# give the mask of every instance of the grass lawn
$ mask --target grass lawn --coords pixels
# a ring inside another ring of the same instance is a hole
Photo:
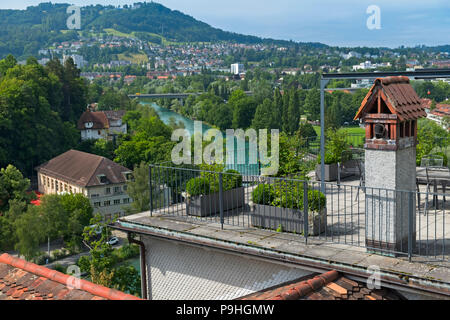
[[[147,63],[148,61],[148,56],[145,54],[129,54],[131,55],[123,54],[118,54],[118,60],[123,60],[130,61],[131,63],[140,65],[143,63]]]
[[[346,130],[348,133],[354,135],[352,134],[364,135],[365,133],[365,129],[358,126],[344,126],[346,127],[341,127],[340,130]],[[319,126],[314,126],[314,130],[315,130],[318,136],[320,136],[321,131],[321,127]]]
[[[111,28],[107,28],[103,31],[109,35],[111,35],[119,37],[131,38],[134,36],[131,34],[127,34]]]

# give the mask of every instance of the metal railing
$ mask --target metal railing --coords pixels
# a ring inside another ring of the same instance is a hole
[[[259,228],[296,234],[307,243],[336,243],[367,248],[368,251],[386,255],[413,257],[425,261],[448,260],[450,255],[450,217],[448,217],[446,198],[450,200],[450,194],[438,193],[381,189],[362,186],[325,183],[324,193],[320,192],[322,182],[317,182],[295,179],[255,176],[245,179],[240,175],[222,172],[215,172],[183,167],[150,166],[150,210],[152,215],[163,215],[204,222],[219,223],[223,228],[228,225],[246,228]]]

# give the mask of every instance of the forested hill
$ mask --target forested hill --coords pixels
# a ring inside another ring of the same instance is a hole
[[[224,31],[210,26],[178,11],[169,9],[159,4],[153,2],[149,3],[139,3],[138,6],[118,8],[111,6],[94,5],[82,7],[81,12],[81,28],[79,32],[72,30],[67,30],[67,19],[69,15],[66,11],[69,4],[61,4],[43,3],[37,6],[32,6],[24,10],[0,10],[0,58],[4,57],[10,53],[17,57],[22,58],[32,55],[36,55],[39,49],[57,42],[75,40],[81,35],[90,35],[94,33],[100,33],[107,29],[120,33],[134,36],[143,40],[154,42],[162,41],[191,42],[232,41],[242,43],[277,42],[282,43],[288,41],[278,41]],[[318,43],[308,45],[317,46],[324,46]]]

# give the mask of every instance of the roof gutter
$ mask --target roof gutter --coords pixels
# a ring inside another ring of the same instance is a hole
[[[140,249],[140,263],[141,283],[141,287],[142,299],[148,300],[147,285],[147,278],[146,257],[146,250],[145,245],[142,241],[136,240],[132,237],[132,233],[128,232],[127,234],[128,242],[131,243],[139,245]]]
[[[361,279],[366,279],[373,277],[373,273],[369,272],[366,268],[344,263],[336,262],[324,259],[292,254],[245,244],[240,244],[230,241],[225,241],[207,237],[203,237],[193,235],[183,232],[154,227],[133,222],[119,221],[109,226],[115,229],[153,237],[162,239],[175,241],[190,245],[194,245],[228,252],[240,255],[250,256],[257,259],[262,259],[283,264],[295,265],[314,272],[326,272],[331,268],[339,272]],[[405,274],[391,270],[379,270],[380,281],[387,287],[403,288],[404,290],[436,295],[448,299],[450,296],[450,284],[445,282],[433,279],[425,279],[409,274]]]

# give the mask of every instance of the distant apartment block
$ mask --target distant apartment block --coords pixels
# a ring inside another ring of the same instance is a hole
[[[238,75],[244,72],[245,71],[244,69],[244,65],[242,64],[236,63],[231,65],[231,73],[234,75]]]
[[[88,65],[88,61],[84,60],[84,57],[80,55],[74,54],[72,55],[64,55],[63,58],[63,63],[64,63],[68,60],[66,59],[72,58],[74,62],[74,63],[78,68],[82,68]]]
[[[127,124],[122,121],[122,119],[126,112],[124,110],[106,111],[99,111],[95,112],[88,110],[83,113],[78,122],[77,128],[81,131],[81,140],[98,139],[113,140],[113,137],[118,135],[122,133],[125,134],[127,133]]]
[[[127,194],[127,183],[131,178],[132,171],[106,158],[95,155],[74,150],[69,150],[36,168],[38,175],[38,191],[44,194],[59,194],[70,193],[75,194],[80,193],[86,196],[90,201],[94,209],[94,213],[100,213],[105,220],[108,221],[115,217],[125,216],[125,208],[133,201]]]

